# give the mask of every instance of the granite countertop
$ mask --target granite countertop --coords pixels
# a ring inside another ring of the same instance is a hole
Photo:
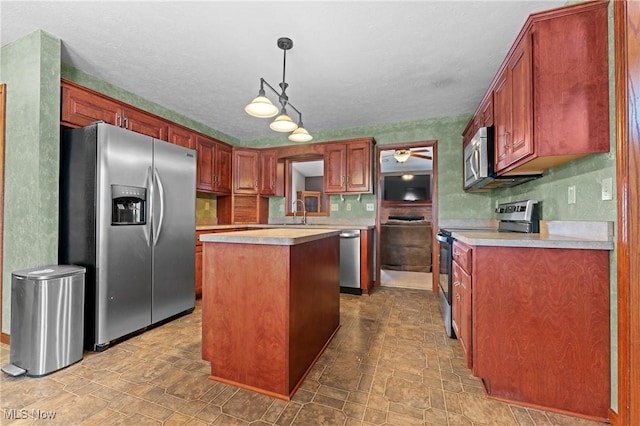
[[[593,250],[610,250],[614,249],[613,234],[613,226],[611,222],[554,221],[540,221],[540,233],[531,233],[499,232],[495,230],[478,230],[452,231],[452,237],[468,245],[481,246],[492,246],[538,248],[588,249]]]
[[[217,230],[243,228],[280,229],[278,228],[293,229],[340,229],[338,230],[347,229],[354,229],[365,230],[375,228],[375,225],[357,224],[308,224],[304,225],[298,224],[294,224],[290,222],[286,222],[284,223],[260,224],[246,224],[224,225],[214,225],[196,226],[196,231]]]
[[[338,236],[341,232],[337,229],[311,229],[307,226],[290,226],[265,229],[260,229],[230,232],[224,232],[200,235],[200,239],[203,243],[212,242],[228,243],[249,244],[274,245],[296,245],[333,236]]]

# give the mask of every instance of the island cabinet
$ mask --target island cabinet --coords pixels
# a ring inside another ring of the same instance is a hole
[[[196,135],[196,148],[198,155],[196,188],[200,191],[221,194],[231,194],[232,168],[232,146],[201,135]]]
[[[211,379],[283,399],[290,400],[340,326],[339,251],[339,231],[300,229],[266,229],[257,231],[252,230],[204,236],[204,265],[202,305],[202,357],[211,363]]]
[[[369,193],[373,191],[372,180],[372,152],[374,143],[372,138],[365,138],[326,144],[324,155],[324,188],[326,193]]]
[[[61,80],[62,103],[61,110],[61,123],[71,127],[81,127],[89,125],[96,121],[102,121],[162,140],[168,140],[168,122],[156,116],[115,100],[66,80]]]
[[[472,281],[471,270],[472,248],[458,241],[454,241],[452,255],[453,259],[452,272],[452,326],[463,351],[469,368],[472,368],[471,326],[472,322],[471,301]]]
[[[471,291],[473,374],[480,378],[488,397],[601,420],[607,419],[610,402],[610,371],[609,250],[551,248],[472,246],[472,286]]]

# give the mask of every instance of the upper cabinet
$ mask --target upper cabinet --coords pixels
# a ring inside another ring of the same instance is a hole
[[[268,149],[260,151],[260,168],[259,189],[260,195],[281,195],[279,189],[278,182],[277,169],[278,165],[277,160],[277,151],[274,149]]]
[[[231,193],[232,165],[232,150],[231,146],[207,137],[196,135],[196,149],[198,154],[197,169],[197,176],[196,189],[200,191],[222,194],[227,194]]]
[[[492,123],[495,127],[495,170],[499,175],[534,174],[589,154],[610,151],[609,132],[609,102],[607,2],[588,2],[530,15],[472,119],[472,127]],[[492,99],[493,108],[488,107],[488,99]],[[464,139],[471,132],[465,130]]]
[[[72,127],[82,127],[97,121],[102,121],[159,139],[168,140],[168,123],[164,120],[111,99],[70,82],[63,80],[61,84],[62,96],[61,122]]]
[[[324,160],[324,188],[327,193],[369,193],[373,191],[372,180],[372,152],[374,143],[372,138],[366,138],[327,144],[325,147]]]
[[[233,192],[236,194],[248,194],[257,195],[259,191],[260,161],[260,151],[256,149],[240,148],[233,148],[233,169],[234,173],[233,184]]]

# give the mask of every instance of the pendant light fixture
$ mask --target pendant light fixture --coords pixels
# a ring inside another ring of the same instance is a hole
[[[249,115],[260,118],[269,118],[278,115],[270,125],[271,129],[278,132],[291,132],[287,139],[296,142],[307,142],[312,140],[313,138],[303,126],[301,113],[294,105],[290,103],[286,91],[288,85],[285,80],[286,64],[286,51],[293,47],[293,43],[291,39],[286,37],[278,38],[277,45],[284,53],[282,82],[279,85],[281,92],[276,91],[264,78],[260,78],[260,88],[257,97],[252,100],[244,109]],[[266,96],[264,88],[266,85],[274,94],[278,96],[279,108],[270,101]],[[287,114],[287,106],[298,114],[298,121],[297,123]]]

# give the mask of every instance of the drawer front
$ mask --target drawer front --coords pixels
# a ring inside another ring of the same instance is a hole
[[[457,262],[468,274],[472,274],[472,248],[456,240],[455,239],[453,246],[453,260]]]

